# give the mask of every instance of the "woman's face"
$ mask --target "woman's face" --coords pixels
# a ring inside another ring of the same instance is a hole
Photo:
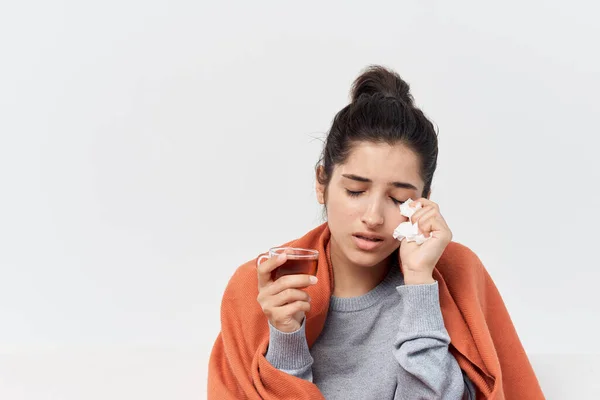
[[[332,256],[354,266],[369,267],[377,266],[384,262],[391,253],[399,247],[400,242],[393,238],[392,233],[397,226],[408,219],[400,214],[399,204],[410,198],[415,200],[421,197],[424,184],[419,175],[419,167],[417,155],[402,144],[391,145],[380,143],[360,142],[355,144],[345,164],[335,165],[325,199],[325,186],[317,183],[317,196],[319,203],[326,205],[328,223],[331,233],[331,246]],[[368,240],[364,235],[375,236],[378,240]]]

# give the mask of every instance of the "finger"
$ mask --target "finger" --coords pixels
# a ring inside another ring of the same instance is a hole
[[[426,198],[425,198],[422,197],[415,201],[415,203],[421,203],[422,207],[430,206],[435,208],[439,210],[439,205],[436,203]]]
[[[258,280],[258,285],[259,289],[264,287],[272,282],[271,276],[271,272],[275,269],[284,264],[287,260],[287,253],[282,253],[276,257],[270,258],[263,262],[257,266]]]
[[[427,206],[422,208],[418,210],[412,215],[411,220],[413,224],[419,221],[420,217],[421,218],[432,211],[437,212],[437,210],[431,206]]]
[[[272,307],[279,307],[298,301],[310,302],[310,296],[304,291],[297,289],[292,288],[288,288],[271,297],[269,300],[269,305]]]
[[[436,222],[437,218],[435,217],[436,213],[435,211],[427,214],[421,217],[418,222],[418,228],[419,232],[426,236],[429,236],[430,232],[438,231]]]
[[[275,281],[271,283],[264,289],[265,295],[275,295],[287,289],[294,288],[305,288],[312,285],[317,283],[317,278],[311,275],[301,274],[295,274],[291,275],[286,275],[281,277]]]
[[[448,227],[443,218],[439,213],[434,213],[429,215],[422,218],[421,219],[418,226],[420,232],[427,236],[431,234],[432,235],[438,238],[453,237]]]
[[[304,311],[305,313],[309,312],[311,307],[309,302],[304,301],[295,301],[295,302],[287,304],[276,309],[273,314],[273,320],[279,320],[284,319],[287,317],[291,316],[300,311]]]

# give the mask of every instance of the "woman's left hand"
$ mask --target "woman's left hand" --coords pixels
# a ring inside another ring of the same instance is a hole
[[[405,237],[401,242],[399,251],[402,271],[406,285],[423,284],[436,282],[432,276],[433,270],[445,249],[452,239],[452,234],[446,222],[440,213],[439,206],[435,203],[425,198],[420,198],[412,204],[421,203],[422,207],[413,214],[410,220],[413,224],[418,223],[419,233],[422,233],[426,238],[431,237],[419,246],[416,242],[407,242]]]

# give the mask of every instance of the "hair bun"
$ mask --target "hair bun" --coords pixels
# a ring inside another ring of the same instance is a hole
[[[413,102],[413,98],[410,92],[410,87],[397,73],[382,66],[376,65],[372,65],[363,70],[359,77],[356,78],[352,86],[351,93],[352,102],[354,102],[362,95],[372,96],[379,93],[386,97],[391,97],[399,99],[412,106]]]

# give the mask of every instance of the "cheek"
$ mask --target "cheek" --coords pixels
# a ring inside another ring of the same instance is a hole
[[[395,227],[404,222],[408,221],[408,218],[404,216],[400,213],[399,209],[396,209],[391,212],[386,220],[390,221],[391,224]]]
[[[356,228],[356,222],[360,215],[360,210],[356,201],[353,201],[342,193],[336,193],[329,196],[327,204],[327,219],[332,233],[342,236],[349,231],[354,231]]]
[[[350,222],[351,220],[350,218],[359,216],[361,212],[361,202],[354,199],[350,198],[342,193],[337,192],[329,198],[328,205],[328,214],[330,219],[333,219]]]

